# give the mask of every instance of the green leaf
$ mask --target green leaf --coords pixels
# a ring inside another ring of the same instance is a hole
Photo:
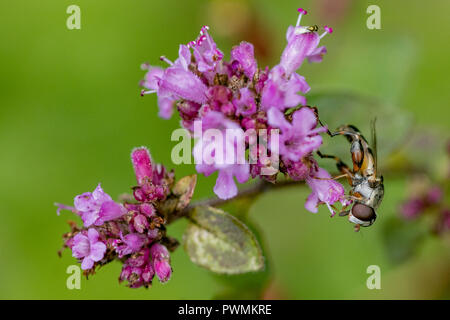
[[[264,259],[261,248],[255,236],[246,225],[231,215],[219,209],[206,206],[199,206],[193,210],[189,217],[191,221],[189,224],[183,237],[185,249],[189,256],[192,262],[209,270],[217,273],[226,274],[242,274],[242,273],[259,271],[264,268]]]

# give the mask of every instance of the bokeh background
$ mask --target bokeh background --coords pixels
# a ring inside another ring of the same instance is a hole
[[[148,145],[155,160],[175,169],[178,177],[193,173],[193,165],[176,166],[171,163],[170,152],[175,143],[170,141],[171,132],[180,125],[177,116],[168,121],[157,117],[156,96],[140,97],[138,83],[145,73],[139,67],[144,61],[162,66],[158,58],[163,54],[174,60],[180,43],[186,43],[196,37],[202,24],[210,25],[213,36],[228,58],[231,47],[243,39],[255,43],[259,65],[276,65],[285,44],[285,31],[288,25],[295,24],[298,6],[309,11],[302,23],[334,26],[335,32],[323,40],[329,50],[322,64],[305,64],[300,71],[312,86],[311,95],[318,92],[348,92],[373,98],[383,104],[395,105],[413,120],[417,132],[425,128],[436,131],[438,137],[448,137],[449,120],[450,26],[450,2],[440,0],[418,1],[359,1],[353,0],[281,1],[259,0],[250,1],[102,0],[53,0],[31,1],[18,0],[0,2],[0,208],[1,220],[0,243],[0,299],[195,299],[260,297],[294,299],[322,299],[409,298],[450,299],[450,259],[448,239],[431,235],[421,236],[419,242],[413,235],[424,226],[417,224],[410,228],[397,219],[399,203],[408,195],[408,178],[392,169],[385,175],[386,194],[375,226],[355,234],[346,219],[330,218],[326,208],[321,208],[316,216],[302,208],[309,190],[301,187],[268,193],[260,197],[249,210],[248,218],[261,237],[267,254],[268,268],[261,274],[238,277],[219,277],[192,264],[181,247],[172,255],[173,277],[169,283],[162,285],[156,281],[151,289],[130,289],[118,283],[120,263],[112,263],[88,280],[82,279],[81,290],[68,290],[66,268],[76,261],[67,250],[60,259],[57,254],[62,242],[61,235],[69,230],[66,221],[74,218],[69,212],[57,217],[54,202],[71,204],[75,195],[93,190],[99,181],[107,193],[117,197],[135,183],[129,155],[134,146]],[[409,137],[402,124],[397,128],[394,121],[386,124],[380,135],[400,143]],[[381,7],[382,30],[368,30],[366,9],[370,3]],[[68,30],[66,9],[71,3],[81,7],[81,30]],[[366,267],[377,264],[381,269],[381,290],[368,290]],[[371,120],[337,108],[330,113],[347,122],[364,127]],[[211,196],[215,178],[200,177],[195,199]],[[434,160],[439,152],[418,149],[410,157],[422,157],[424,164]],[[187,222],[180,221],[168,227],[170,234],[180,239]],[[342,139],[338,144],[346,153],[348,146]],[[406,231],[394,237],[398,228]],[[358,114],[366,112],[362,104]]]

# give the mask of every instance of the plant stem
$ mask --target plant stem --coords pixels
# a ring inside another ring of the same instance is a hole
[[[272,183],[265,181],[261,180],[241,190],[238,193],[235,197],[228,199],[222,199],[215,197],[202,200],[196,201],[188,205],[186,208],[171,215],[168,220],[168,223],[171,223],[180,218],[188,216],[190,212],[194,209],[199,206],[208,206],[217,207],[233,201],[239,199],[251,197],[256,197],[261,194],[265,192],[270,190],[274,190],[298,185],[303,185],[305,181],[284,180],[276,183]]]

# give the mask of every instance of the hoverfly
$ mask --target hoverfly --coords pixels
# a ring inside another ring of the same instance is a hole
[[[353,201],[353,205],[351,209],[341,211],[339,215],[344,216],[348,215],[349,221],[355,224],[355,231],[359,231],[361,226],[366,227],[372,225],[375,221],[377,216],[376,212],[384,196],[384,192],[383,177],[377,175],[377,158],[375,120],[371,122],[372,130],[372,149],[367,141],[357,128],[352,125],[344,125],[338,128],[336,132],[332,133],[328,130],[328,134],[332,137],[339,135],[344,135],[351,145],[350,150],[354,169],[350,169],[340,158],[330,155],[325,155],[318,151],[318,155],[322,158],[331,158],[336,161],[336,165],[341,174],[333,179],[346,177],[349,183],[352,188],[348,199]]]

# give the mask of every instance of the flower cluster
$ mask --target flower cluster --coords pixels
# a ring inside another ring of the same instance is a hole
[[[404,219],[409,221],[416,220],[423,216],[428,215],[433,221],[432,233],[441,234],[450,230],[450,208],[445,201],[444,190],[446,189],[444,184],[448,182],[448,178],[443,184],[433,183],[426,177],[419,175],[412,178],[409,184],[408,192],[410,195],[400,206],[399,210],[401,215]]]
[[[414,220],[426,214],[433,215],[435,221],[432,231],[438,235],[450,230],[450,208],[445,205],[442,188],[436,185],[428,188],[423,193],[411,196],[410,198],[403,202],[400,208],[400,211],[403,217],[408,220]]]
[[[450,207],[447,200],[449,187],[450,175],[450,141],[446,144],[447,170],[444,180],[436,181],[426,174],[414,175],[408,182],[408,186],[407,191],[409,196],[400,206],[399,210],[402,217],[406,220],[416,220],[423,216],[427,215],[430,219],[434,221],[432,229],[433,234],[441,234],[450,231]]]
[[[75,197],[73,207],[58,204],[58,214],[61,209],[69,210],[81,217],[83,224],[83,228],[71,223],[71,232],[64,234],[64,246],[70,248],[73,256],[79,260],[86,275],[95,273],[95,268],[117,259],[124,263],[119,281],[127,280],[130,287],[135,288],[143,286],[148,287],[155,275],[164,283],[170,279],[172,271],[170,264],[169,250],[174,250],[178,244],[177,241],[167,236],[165,226],[167,215],[167,206],[163,205],[169,200],[177,205],[178,210],[186,206],[192,197],[193,189],[192,183],[183,194],[183,202],[177,201],[181,193],[173,194],[174,182],[174,172],[168,172],[163,166],[153,164],[149,152],[145,147],[134,149],[131,156],[138,185],[133,188],[133,196],[129,196],[123,203],[117,203],[107,194],[103,190],[99,184],[93,192],[84,193]]]
[[[195,136],[198,140],[193,150],[197,171],[207,176],[218,170],[218,176],[214,191],[219,198],[226,199],[234,197],[238,191],[234,179],[243,184],[250,178],[258,177],[274,182],[280,172],[295,180],[307,180],[313,191],[305,208],[316,213],[318,204],[326,203],[330,209],[333,202],[344,200],[344,189],[339,183],[325,179],[314,181],[310,180],[324,175],[314,159],[313,152],[321,146],[322,140],[320,134],[326,131],[326,127],[318,126],[317,109],[306,106],[305,94],[311,89],[304,77],[296,72],[305,60],[319,63],[326,52],[325,46],[319,46],[321,39],[327,34],[332,32],[332,28],[324,27],[324,33],[318,34],[318,26],[301,26],[301,18],[308,12],[298,8],[299,15],[295,26],[289,26],[286,35],[287,44],[281,56],[279,64],[270,69],[259,67],[255,58],[253,44],[246,42],[242,42],[231,50],[230,58],[227,62],[210,34],[208,26],[203,26],[197,39],[185,45],[180,45],[177,59],[173,62],[163,56],[161,60],[170,65],[165,69],[144,63],[143,67],[147,72],[142,83],[142,95],[156,93],[158,98],[159,114],[162,118],[170,118],[176,108],[181,118],[181,125],[194,134],[195,122],[201,120],[202,133],[211,128],[222,131],[232,129],[237,132],[231,140],[227,137],[223,145],[226,156],[239,157],[238,142],[245,141],[246,151],[249,155],[249,161],[229,163],[205,163],[201,160],[211,155],[210,141],[206,142],[201,136]],[[257,143],[244,133],[253,130],[261,141]],[[278,143],[272,145],[275,139]]]

